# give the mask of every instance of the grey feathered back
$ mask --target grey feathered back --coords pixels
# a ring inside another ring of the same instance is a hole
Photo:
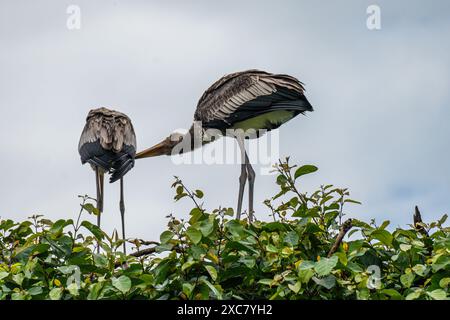
[[[136,150],[136,138],[133,126],[128,116],[120,112],[102,107],[103,108],[94,109],[90,111],[87,117],[85,126],[80,138],[78,149],[80,150],[84,144],[94,142],[98,140],[102,148],[106,150],[110,150],[117,153],[121,151],[124,145],[133,146]]]
[[[302,83],[292,76],[281,74],[272,74],[264,71],[254,70],[248,70],[230,74],[223,77],[217,81],[207,89],[200,99],[194,117],[194,121],[201,121],[205,123],[217,121],[225,121],[242,106],[249,102],[261,97],[277,94],[279,96],[284,95],[286,100],[305,100],[305,111],[312,111],[312,108],[304,96],[304,88]]]
[[[124,176],[134,166],[136,150],[136,138],[133,126],[129,117],[122,113],[114,110],[110,110],[106,108],[92,109],[87,116],[86,123],[81,135],[78,148],[82,164],[89,163],[94,169],[100,168],[104,171],[112,174],[110,182],[116,181]]]

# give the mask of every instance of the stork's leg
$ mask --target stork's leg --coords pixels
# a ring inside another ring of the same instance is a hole
[[[246,165],[244,162],[242,165],[241,163],[241,174],[239,178],[239,188],[238,201],[236,219],[238,219],[239,221],[241,214],[243,197],[245,186],[247,180],[247,176]]]
[[[253,206],[254,194],[254,190],[255,172],[253,168],[246,153],[245,156],[245,160],[248,178],[249,186],[249,201],[248,216],[249,222],[252,222],[254,217],[253,216],[254,211]]]
[[[98,212],[97,221],[97,225],[100,229],[101,218],[101,215],[103,211],[103,201],[104,181],[104,174],[100,171],[98,167],[96,167],[96,178],[97,198],[97,206]],[[97,252],[101,251],[100,250],[100,246],[98,243]]]
[[[96,197],[97,203],[97,208],[100,213],[100,206],[101,208],[100,201],[101,196],[100,187],[100,179],[99,170],[97,166],[95,170],[96,176],[96,183],[97,199]],[[97,219],[97,226],[100,227],[100,214],[98,214]]]
[[[236,215],[236,219],[240,219],[241,215],[243,196],[245,188],[245,186],[247,178],[247,173],[245,159],[245,147],[242,139],[237,138],[238,142],[241,152],[241,174],[239,178],[239,187],[238,202]]]
[[[125,219],[124,221],[125,212],[124,195],[123,178],[121,178],[120,181],[120,210],[121,214],[122,232],[122,239],[124,240],[123,247],[124,254],[126,255],[125,230]]]

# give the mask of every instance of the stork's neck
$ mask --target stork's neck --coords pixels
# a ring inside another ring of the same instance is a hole
[[[179,143],[174,146],[173,154],[178,154],[192,151],[201,147],[206,144],[214,141],[219,138],[223,135],[221,131],[217,129],[206,128],[202,127],[200,122],[194,122],[189,131],[185,134],[183,136]]]

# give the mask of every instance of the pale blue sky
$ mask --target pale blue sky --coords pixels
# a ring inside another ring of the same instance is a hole
[[[390,219],[394,226],[410,223],[414,205],[419,205],[426,220],[438,218],[450,209],[450,146],[449,69],[450,1],[225,1],[1,1],[0,6],[0,141],[2,176],[0,182],[0,215],[4,218],[23,219],[36,212],[51,218],[75,218],[78,207],[78,194],[95,194],[94,175],[90,168],[80,164],[77,145],[87,112],[91,107],[112,106],[128,114],[133,119],[140,149],[159,141],[174,129],[190,126],[197,101],[205,89],[220,76],[235,71],[254,68],[296,76],[306,84],[308,98],[315,107],[315,112],[293,120],[280,128],[281,156],[290,155],[293,162],[315,164],[320,168],[319,172],[304,179],[304,188],[308,190],[330,183],[350,189],[354,198],[362,201],[363,205],[349,209],[350,216],[380,221]],[[140,161],[125,179],[126,189],[128,236],[154,240],[164,228],[168,212],[185,217],[191,203],[173,203],[172,175],[179,175],[190,187],[203,189],[206,195],[205,206],[210,209],[220,206],[236,206],[239,165],[175,165],[166,157]],[[109,232],[121,225],[118,204],[119,185],[106,186],[104,225]],[[273,176],[257,176],[255,195],[257,218],[267,218],[262,201],[277,192]],[[377,3],[381,8],[382,30],[371,31],[366,28],[366,7]],[[66,27],[66,9],[71,3],[81,7],[81,30],[69,31]]]

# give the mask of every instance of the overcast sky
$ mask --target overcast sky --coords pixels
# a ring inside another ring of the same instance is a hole
[[[449,1],[294,1],[24,1],[0,1],[0,148],[1,152],[0,217],[21,220],[37,212],[51,219],[76,217],[80,194],[95,195],[94,172],[87,166],[81,166],[77,146],[87,113],[92,107],[106,106],[121,110],[132,118],[138,138],[138,149],[146,148],[166,137],[173,129],[190,127],[198,98],[210,84],[224,74],[252,68],[293,75],[306,84],[307,96],[316,110],[305,117],[297,117],[280,128],[280,156],[290,155],[293,163],[316,164],[320,171],[303,179],[302,189],[309,190],[330,183],[351,189],[352,197],[364,203],[348,209],[350,216],[364,219],[391,220],[394,226],[410,224],[414,205],[419,205],[426,220],[436,219],[450,209],[450,106]],[[240,165],[175,165],[169,157],[138,160],[134,169],[125,177],[128,236],[156,240],[165,226],[167,213],[185,217],[192,205],[186,201],[178,203],[173,202],[172,175],[179,175],[189,187],[205,190],[205,208],[236,206]],[[108,232],[120,227],[119,184],[107,184],[105,199],[104,226]],[[268,213],[262,204],[263,200],[276,194],[275,176],[257,175],[255,192],[256,216],[266,220]],[[366,9],[372,3],[381,7],[381,30],[368,30]],[[81,8],[81,30],[70,30],[66,27],[67,7],[73,4]]]

